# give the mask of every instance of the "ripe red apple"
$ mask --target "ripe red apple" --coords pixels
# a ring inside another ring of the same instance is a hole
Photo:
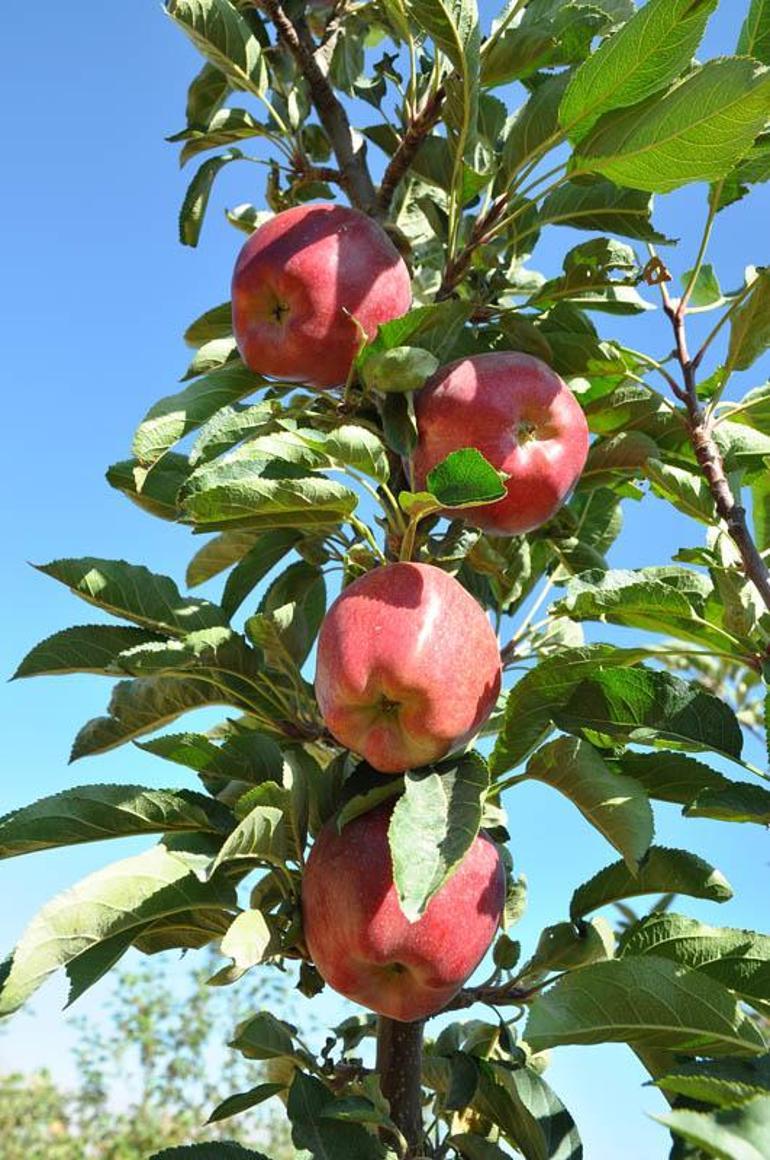
[[[232,286],[233,329],[240,354],[251,370],[264,375],[327,389],[345,382],[362,340],[361,331],[373,338],[378,325],[404,314],[411,305],[410,277],[404,261],[382,228],[358,210],[327,203],[313,203],[283,211],[257,229],[243,246],[235,267]]]
[[[341,744],[360,754],[380,772],[396,773],[435,762],[471,739],[492,711],[500,688],[501,670],[498,642],[482,608],[454,578],[434,566],[411,563],[394,563],[375,569],[349,585],[329,609],[319,634],[315,688],[322,716],[329,730]]]
[[[394,882],[387,833],[393,806],[392,801],[349,822],[339,835],[333,822],[321,829],[309,857],[302,881],[303,929],[308,948],[319,973],[337,992],[378,1013],[402,1021],[420,1020],[442,1009],[464,984],[488,950],[500,920],[505,898],[504,870],[496,846],[481,833],[452,875],[431,899],[423,915],[411,924],[401,910]]]
[[[485,531],[498,535],[518,535],[540,526],[557,512],[582,472],[588,451],[588,428],[582,410],[563,380],[541,360],[523,353],[498,352],[460,359],[439,370],[415,398],[419,438],[413,461],[417,488],[423,488],[428,472],[454,450],[476,447],[495,468],[508,474],[506,497],[493,504],[462,510],[462,517]]]

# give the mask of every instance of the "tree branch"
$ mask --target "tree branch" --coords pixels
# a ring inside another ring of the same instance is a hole
[[[681,368],[684,388],[680,395],[687,413],[691,442],[696,458],[705,478],[719,516],[725,523],[728,533],[739,551],[746,575],[755,586],[768,610],[770,610],[770,573],[754,541],[748,526],[746,511],[736,499],[725,473],[722,455],[713,437],[712,423],[701,407],[697,392],[696,373],[699,357],[690,358],[686,336],[685,313],[682,302],[674,304],[663,286],[663,309],[671,322],[676,342],[676,356]]]
[[[385,170],[378,196],[378,202],[381,212],[387,213],[398,185],[409,169],[424,140],[438,121],[445,96],[445,89],[442,84],[427,100],[420,111],[408,126],[401,142]]]
[[[422,1055],[423,1025],[421,1021],[405,1023],[381,1016],[378,1021],[376,1070],[379,1075],[382,1093],[390,1104],[391,1118],[408,1143],[408,1157],[423,1155],[422,1086]]]
[[[337,97],[316,56],[316,47],[308,29],[302,22],[292,23],[278,0],[255,0],[257,6],[267,14],[281,39],[297,62],[308,84],[312,100],[322,125],[328,135],[339,166],[341,183],[352,204],[366,213],[377,214],[376,190],[366,162],[366,145],[362,138],[359,142],[354,136],[345,109]]]
[[[469,240],[454,258],[450,259],[445,268],[441,284],[435,296],[437,302],[450,297],[467,272],[474,251],[486,241],[488,236],[494,229],[504,212],[508,202],[509,193],[506,191],[495,199],[485,213],[478,217],[472,229]]]
[[[478,1003],[485,1003],[494,1007],[506,1005],[523,1005],[536,996],[546,983],[541,983],[534,987],[524,988],[511,983],[498,986],[484,985],[463,989],[442,1009],[442,1013],[448,1011],[464,1009]]]

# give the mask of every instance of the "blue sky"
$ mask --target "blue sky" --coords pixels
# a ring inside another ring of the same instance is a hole
[[[3,23],[10,50],[0,77],[4,123],[4,176],[0,189],[0,244],[5,274],[0,284],[5,340],[5,480],[2,669],[8,675],[31,645],[63,626],[99,619],[93,611],[27,565],[64,556],[121,556],[181,579],[194,546],[188,531],[150,519],[105,485],[104,468],[127,453],[133,428],[151,402],[172,390],[187,361],[180,333],[196,314],[227,297],[230,271],[243,237],[225,222],[222,207],[261,199],[263,171],[235,165],[221,177],[198,250],[183,249],[176,241],[176,213],[186,182],[164,137],[182,126],[185,87],[198,65],[197,56],[152,0],[119,5],[72,0],[68,5],[14,5]],[[68,767],[66,754],[81,722],[104,711],[110,684],[98,678],[72,677],[2,685],[5,767],[0,809],[7,810],[76,783],[122,780],[156,786],[189,784],[181,771],[130,747]],[[599,1047],[558,1051],[548,1078],[579,1120],[590,1160],[610,1160],[620,1132],[625,1160],[650,1160],[667,1155],[666,1137],[642,1112],[660,1106],[627,1048]],[[572,887],[612,859],[607,846],[561,797],[541,786],[525,785],[508,796],[514,861],[530,880],[530,908],[517,933],[530,949],[542,926],[565,917]],[[674,807],[658,807],[658,841],[692,848],[716,863],[735,886],[736,899],[723,907],[685,902],[685,910],[708,921],[750,926],[767,923],[768,853],[765,831],[681,819]],[[0,864],[0,949],[9,948],[40,904],[85,874],[143,845],[127,843],[48,853]],[[66,1051],[73,1034],[60,1011],[63,991],[56,982],[0,1038],[0,1069],[48,1065],[65,1079],[72,1074]],[[770,193],[761,188],[750,202],[721,214],[712,252],[724,286],[738,284],[745,264],[767,264]],[[624,566],[661,563],[700,534],[652,501],[632,506],[613,563]],[[685,239],[671,261],[680,271],[690,268],[704,211],[704,190],[692,190],[659,200],[657,221],[668,234]],[[657,311],[635,321],[600,319],[604,333],[661,355],[671,344]],[[744,0],[723,0],[701,56],[732,50],[744,12]],[[551,274],[577,236],[553,229],[532,263]],[[97,1014],[109,981],[98,985],[75,1010]],[[734,388],[744,390],[767,378],[767,366],[759,365]],[[764,756],[750,743],[748,754],[761,764]],[[331,1019],[341,1009],[327,1000]]]

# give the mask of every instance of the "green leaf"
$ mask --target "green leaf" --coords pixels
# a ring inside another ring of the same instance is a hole
[[[232,334],[232,304],[228,301],[207,310],[190,324],[184,333],[184,339],[187,344],[193,347],[198,347],[210,341],[221,338],[226,338]]]
[[[263,1153],[250,1150],[235,1142],[217,1140],[212,1143],[202,1143],[169,1148],[152,1155],[148,1160],[270,1160]]]
[[[732,898],[732,889],[722,874],[707,862],[688,851],[652,845],[636,876],[632,874],[623,861],[616,862],[601,870],[574,892],[570,906],[570,917],[576,921],[599,908],[622,899],[650,894],[677,893],[721,903]]]
[[[734,782],[720,788],[703,790],[687,807],[684,812],[688,817],[703,817],[732,822],[750,822],[765,826],[770,826],[770,792],[761,786]]]
[[[134,622],[148,629],[173,636],[183,636],[190,632],[223,625],[225,621],[222,610],[210,602],[197,598],[182,598],[174,581],[168,577],[152,573],[143,566],[132,565],[126,562],[86,557],[78,559],[61,559],[46,565],[37,566],[38,570],[64,584],[85,601],[111,614]]]
[[[731,316],[731,326],[727,365],[730,370],[747,370],[770,346],[770,269],[761,268],[757,273],[751,292]]]
[[[283,646],[298,668],[303,665],[314,643],[326,610],[326,589],[322,569],[302,561],[288,566],[272,583],[259,604],[259,614],[270,618],[281,638]]]
[[[239,149],[232,148],[226,152],[204,161],[194,175],[187,189],[179,214],[179,239],[181,244],[192,247],[197,246],[203,222],[214,182],[220,171],[232,161],[248,159]]]
[[[419,774],[406,772],[404,793],[393,810],[388,834],[396,886],[402,910],[411,923],[416,921],[425,910],[428,903],[462,860],[476,838],[481,824],[483,798],[489,783],[487,765],[478,754],[471,752],[430,772]]]
[[[580,140],[604,113],[634,105],[664,88],[688,68],[718,0],[649,0],[622,28],[590,54],[574,75],[561,103],[560,122],[573,140]]]
[[[229,91],[229,82],[220,70],[206,61],[189,86],[186,107],[186,121],[188,126],[202,127],[208,124],[216,110],[221,106]]]
[[[277,951],[280,946],[280,940],[275,937],[275,932],[261,911],[252,909],[241,912],[230,925],[220,943],[220,952],[233,960],[233,966],[224,970],[227,983],[236,981],[243,973]],[[219,980],[218,974],[215,979]]]
[[[569,79],[569,72],[547,78],[538,85],[526,103],[520,107],[514,116],[503,147],[501,163],[504,178],[507,182],[516,175],[532,156],[539,153],[544,145],[552,138],[558,127],[558,112],[560,103]]]
[[[604,645],[594,645],[586,647],[567,650],[543,661],[520,679],[508,695],[502,726],[490,760],[492,775],[499,775],[515,767],[542,742],[552,729],[553,713],[568,702],[574,690],[585,678],[605,665],[634,665],[646,655],[645,650],[617,649]]]
[[[105,474],[110,486],[120,491],[140,508],[159,518],[177,522],[181,514],[177,502],[177,495],[190,473],[191,466],[186,456],[168,452],[148,469],[135,458],[118,462],[110,466]]]
[[[255,804],[222,845],[208,873],[213,876],[220,867],[243,861],[255,865],[267,864],[283,867],[288,854],[287,829],[284,814],[289,805],[289,792],[267,781],[250,792],[269,801],[281,800],[285,808],[275,804]]]
[[[640,431],[627,431],[606,439],[599,439],[591,445],[585,467],[580,478],[579,489],[592,491],[598,487],[609,486],[620,479],[641,474],[650,458],[660,454],[657,445],[651,438]]]
[[[707,1113],[686,1109],[677,1109],[654,1118],[674,1133],[705,1151],[707,1155],[723,1160],[764,1160],[770,1128],[770,1096],[756,1096],[734,1108],[726,1108]]]
[[[529,1160],[582,1160],[583,1152],[577,1128],[568,1110],[546,1082],[530,1068],[524,1067],[510,1070],[490,1061],[478,1060],[479,1086],[471,1105],[482,1115],[498,1123],[506,1139]],[[472,1150],[466,1153],[473,1159],[489,1160],[483,1153],[474,1154]]]
[[[726,989],[699,974],[679,968],[668,960],[651,956],[596,963],[564,976],[532,1003],[523,1037],[535,1052],[559,1045],[624,1042],[634,1046],[696,1055],[759,1054],[765,1046],[761,1035]]]
[[[205,151],[242,140],[271,136],[270,127],[259,123],[247,110],[239,108],[221,108],[214,112],[210,120],[204,128],[190,128],[170,138],[171,141],[185,141],[180,154],[180,166],[184,166],[190,159]]]
[[[386,1151],[383,1145],[360,1124],[336,1121],[330,1117],[336,1101],[331,1091],[318,1079],[298,1069],[294,1075],[287,1102],[287,1111],[292,1124],[292,1140],[297,1149],[305,1149],[321,1160],[385,1160]]]
[[[751,148],[726,177],[711,189],[711,199],[718,212],[740,200],[748,194],[752,185],[765,183],[770,180],[770,135],[766,133],[759,135]]]
[[[219,370],[231,363],[242,365],[237,349],[235,338],[231,335],[223,338],[218,338],[205,343],[197,350],[180,381],[185,382],[205,374]]]
[[[402,346],[370,355],[362,365],[361,374],[367,388],[385,393],[400,393],[419,390],[430,376],[438,369],[439,360],[429,352],[418,347]]]
[[[359,424],[348,423],[335,428],[328,432],[323,432],[312,429],[301,429],[295,433],[306,445],[312,448],[327,459],[329,466],[350,467],[367,475],[381,483],[387,482],[389,475],[389,469],[385,447],[378,435]]]
[[[595,620],[655,632],[662,632],[701,644],[710,642],[719,649],[725,649],[724,633],[712,630],[706,619],[706,602],[713,592],[712,583],[693,570],[670,565],[636,570],[587,571],[567,582],[565,598],[555,605],[554,612],[577,621]]]
[[[181,859],[162,844],[139,855],[119,861],[91,875],[44,906],[25,931],[15,949],[0,992],[0,1014],[7,1014],[17,1009],[54,971],[108,939],[138,931],[149,922],[196,906],[231,910],[237,904],[234,887],[218,879],[203,884]]]
[[[707,975],[749,1002],[770,1002],[770,937],[751,931],[710,926],[687,917],[667,912],[648,915],[624,933],[619,952],[621,957],[652,955],[671,959],[680,965]]]
[[[650,98],[638,106],[605,115],[582,141],[572,163],[576,168],[600,173],[618,184],[654,192],[668,192],[693,181],[714,181],[725,176],[749,149],[770,115],[770,74],[747,58],[731,58],[709,62],[661,97]]]
[[[480,62],[480,35],[478,9],[475,0],[405,0],[405,6],[421,29],[425,31],[450,60],[461,79],[465,117],[475,122],[477,106]],[[451,102],[452,94],[450,89],[449,97]]]
[[[534,954],[517,975],[519,980],[536,981],[550,973],[581,968],[593,962],[611,959],[614,954],[615,938],[611,927],[603,918],[597,918],[577,926],[570,922],[563,922],[545,928],[541,934]]]
[[[654,228],[651,220],[652,200],[650,194],[640,190],[618,187],[608,180],[594,179],[578,182],[566,182],[553,191],[542,203],[538,217],[541,224],[556,224],[584,230],[607,232],[641,241],[664,244],[671,240]]]
[[[406,345],[415,345],[428,351],[441,360],[449,355],[472,311],[472,303],[460,301],[446,301],[440,303],[414,308],[404,315],[379,326],[375,337],[359,354],[356,364],[360,369],[371,355]]]
[[[84,756],[105,752],[137,737],[166,725],[184,713],[201,707],[225,703],[248,710],[250,704],[241,700],[240,693],[223,682],[216,684],[201,679],[160,676],[118,682],[114,688],[108,708],[108,716],[93,719],[84,725],[78,733],[73,744],[70,760],[74,761]]]
[[[354,492],[341,484],[281,461],[214,464],[195,473],[190,479],[181,496],[182,507],[187,519],[202,529],[227,528],[246,526],[256,530],[283,527],[307,528],[330,527],[342,521],[356,509],[357,498]]]
[[[653,816],[647,796],[639,783],[635,779],[613,773],[593,746],[574,738],[561,738],[544,746],[529,761],[525,775],[552,786],[573,802],[590,823],[622,854],[630,870],[635,873],[653,838],[654,830]]]
[[[239,364],[214,371],[195,381],[181,391],[163,398],[150,409],[136,431],[133,442],[133,453],[144,464],[152,464],[185,435],[194,430],[222,408],[257,391],[265,385],[265,380],[255,375],[244,366]]]
[[[257,540],[257,534],[250,531],[230,531],[213,537],[202,545],[188,565],[185,579],[188,587],[195,587],[211,579],[229,568],[244,557]]]
[[[230,629],[218,627],[191,633],[180,640],[155,641],[132,648],[121,654],[116,660],[116,669],[137,677],[169,675],[192,670],[200,671],[204,678],[218,672],[249,678],[258,676],[261,670],[258,655],[249,648],[244,638]]]
[[[237,1050],[247,1058],[261,1061],[285,1057],[301,1061],[303,1057],[295,1046],[294,1039],[296,1029],[289,1024],[276,1018],[268,1011],[261,1011],[238,1024],[232,1041],[227,1045]]]
[[[114,660],[121,651],[161,639],[139,628],[109,625],[87,625],[70,628],[56,633],[33,648],[25,657],[17,668],[13,679],[41,675],[50,675],[77,672],[107,675],[115,675]]]
[[[183,831],[224,832],[231,823],[230,811],[210,797],[186,790],[157,790],[131,785],[95,785],[72,788],[41,799],[33,804],[13,811],[0,819],[0,858],[8,858],[39,850],[138,834]]]
[[[242,733],[227,737],[223,743],[217,744],[204,734],[190,733],[168,734],[143,742],[137,742],[138,747],[172,762],[202,773],[255,785],[267,780],[281,781],[284,756],[275,741],[252,730]]]
[[[260,44],[246,20],[229,0],[166,0],[166,12],[184,31],[201,54],[225,75],[232,87],[260,96],[266,90],[268,78]]]
[[[640,753],[629,750],[611,762],[612,768],[640,782],[648,796],[660,800],[684,805],[688,805],[705,792],[728,788],[731,784],[727,778],[702,763],[682,753],[661,751],[653,753]]]
[[[257,538],[253,545],[240,560],[228,578],[222,596],[222,607],[227,616],[231,618],[257,585],[300,541],[302,537],[300,533],[289,527],[264,533]],[[234,535],[238,533],[224,533]]]
[[[767,0],[751,0],[748,14],[740,32],[737,48],[738,54],[751,56],[765,64],[770,64],[770,5]]]
[[[704,263],[698,271],[691,292],[689,301],[691,306],[703,309],[711,309],[724,304],[726,300],[723,293],[714,267],[708,263]],[[684,287],[689,286],[693,271],[689,270],[682,274],[681,280]]]
[[[428,473],[426,480],[426,488],[445,508],[459,508],[498,501],[506,495],[504,483],[505,475],[494,468],[476,448],[466,448],[451,453]]]
[[[418,434],[412,399],[410,395],[398,394],[388,394],[381,400],[380,411],[384,435],[390,448],[404,458],[410,458],[418,442]]]
[[[216,1123],[254,1107],[262,1103],[285,1090],[285,1084],[268,1082],[257,1085],[245,1092],[232,1095],[220,1103],[212,1112],[206,1123]]]
[[[671,503],[684,514],[710,526],[716,522],[716,511],[713,498],[706,481],[700,473],[650,458],[646,463],[645,471],[655,494]]]
[[[647,745],[669,744],[688,750],[713,750],[735,759],[740,758],[743,740],[740,726],[731,708],[721,699],[707,692],[698,683],[689,683],[668,673],[643,669],[607,668],[584,680],[574,691],[568,702],[553,713],[554,723],[567,732],[578,732],[611,744],[614,740]]]
[[[670,1072],[656,1081],[656,1085],[666,1091],[681,1095],[691,1099],[720,1106],[728,1106],[741,1103],[757,1094],[770,1093],[770,1054],[756,1058],[738,1059],[704,1060],[693,1063],[680,1063]]]

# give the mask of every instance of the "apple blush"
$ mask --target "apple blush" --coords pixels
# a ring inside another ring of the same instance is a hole
[[[232,284],[233,329],[239,351],[248,368],[259,374],[324,389],[344,384],[363,340],[374,338],[378,325],[403,315],[411,306],[411,283],[406,265],[384,230],[360,211],[329,203],[311,203],[281,212],[257,229],[244,244],[236,263]]]
[[[494,467],[507,474],[506,497],[487,505],[464,509],[456,514],[484,531],[497,535],[516,535],[533,530],[552,518],[563,504],[584,469],[590,436],[582,409],[563,380],[541,360],[523,353],[495,352],[460,359],[440,369],[414,398],[419,437],[413,460],[416,488],[424,488],[427,474],[451,452],[467,447],[477,448]]]
[[[350,821],[339,834],[333,821],[322,828],[309,856],[302,882],[303,929],[306,943],[318,972],[334,990],[380,1015],[406,1022],[423,1019],[441,1010],[458,992],[487,952],[498,927],[505,901],[505,875],[497,846],[482,833],[478,835],[462,861],[430,900],[423,914],[413,923],[402,913],[394,881],[387,833],[394,804],[390,802]]]
[[[379,772],[398,773],[435,762],[471,740],[492,711],[500,689],[501,667],[498,642],[484,611],[458,581],[435,566],[403,562],[375,568],[349,585],[331,606],[323,622],[318,641],[315,687],[320,710],[326,726],[340,744],[364,757]]]

